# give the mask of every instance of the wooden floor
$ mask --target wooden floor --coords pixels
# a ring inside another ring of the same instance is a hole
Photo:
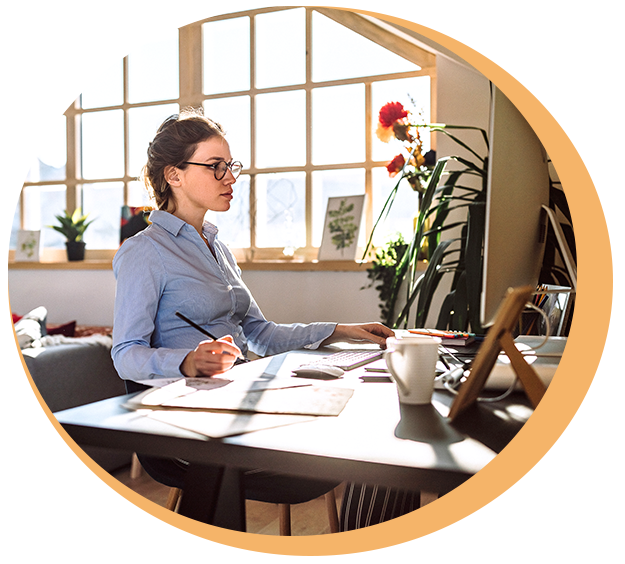
[[[306,503],[291,506],[291,536],[321,535],[330,533],[329,522],[325,498],[321,497]],[[279,512],[277,505],[252,501],[247,500],[246,505],[246,516],[247,532],[256,534],[279,535]],[[155,503],[165,507],[167,502],[170,489],[155,481],[144,471],[140,471],[138,477],[132,477],[130,467],[112,473],[114,477],[132,490]],[[421,507],[436,499],[438,495],[421,492]],[[343,492],[343,484],[336,488],[337,511],[339,511]]]
[[[313,501],[291,506],[291,535],[296,536],[330,534],[325,498],[322,497]],[[247,500],[246,505],[246,514],[247,532],[268,535],[279,535],[279,517],[277,505],[252,501]],[[128,468],[113,473],[114,477],[132,490],[165,508],[170,488],[157,483],[142,470],[138,478],[131,477],[130,469]],[[337,509],[339,510],[343,486],[336,487]]]

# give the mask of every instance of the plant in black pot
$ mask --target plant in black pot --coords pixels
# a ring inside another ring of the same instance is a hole
[[[60,225],[52,225],[50,227],[62,234],[66,239],[67,256],[69,261],[75,261],[84,260],[85,254],[85,243],[83,239],[84,233],[87,227],[95,220],[87,221],[88,214],[83,215],[81,209],[77,208],[72,214],[65,210],[64,215],[55,215]]]

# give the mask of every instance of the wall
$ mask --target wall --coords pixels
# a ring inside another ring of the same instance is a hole
[[[489,81],[481,74],[460,62],[445,56],[438,56],[437,61],[437,110],[436,121],[443,124],[473,126],[488,130],[490,107],[490,94]],[[438,133],[437,138],[437,157],[453,155],[462,156],[473,159],[471,154],[445,135]],[[449,291],[452,276],[448,276],[442,280],[434,297],[426,325],[431,326],[435,325],[442,302]],[[480,154],[485,153],[486,149],[480,132],[464,130],[460,132],[452,132]],[[466,213],[457,211],[451,213],[448,222],[464,220]],[[451,238],[451,231],[444,238]],[[466,176],[462,183],[468,183]]]
[[[243,277],[267,318],[280,323],[324,321],[349,322],[379,321],[379,313],[377,293],[374,289],[360,290],[368,281],[364,267],[362,272],[337,272],[245,271]],[[12,311],[21,315],[42,304],[48,309],[48,319],[50,323],[61,323],[74,320],[81,324],[94,325],[112,325],[115,289],[115,280],[111,270],[9,270],[9,295]]]

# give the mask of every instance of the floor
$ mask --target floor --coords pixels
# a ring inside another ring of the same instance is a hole
[[[291,511],[291,536],[301,536],[330,534],[329,522],[325,498],[322,497],[312,501],[292,506]],[[246,516],[247,532],[256,534],[279,535],[279,510],[277,505],[252,501],[247,500],[246,505]],[[140,471],[136,478],[131,475],[130,467],[120,470],[113,474],[116,479],[140,495],[164,507],[166,506],[170,488],[160,484],[147,475],[144,471]],[[436,494],[421,493],[421,506],[426,505],[437,498]],[[343,489],[343,485],[336,487],[337,510],[340,510]]]
[[[291,535],[296,536],[329,534],[330,531],[325,499],[322,497],[313,501],[291,506]],[[268,535],[279,535],[279,511],[277,505],[251,501],[246,501],[246,514],[247,532]],[[162,506],[166,506],[170,489],[155,481],[142,471],[138,477],[131,477],[130,467],[116,472],[112,475],[122,483],[140,495]],[[337,504],[337,509],[340,508],[342,489],[340,485],[336,490]]]

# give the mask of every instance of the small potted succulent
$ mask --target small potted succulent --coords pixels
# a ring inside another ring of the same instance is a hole
[[[65,210],[64,215],[55,215],[60,225],[52,225],[50,227],[62,234],[66,239],[67,256],[69,261],[75,261],[84,260],[85,254],[85,243],[83,239],[84,233],[87,227],[95,220],[87,221],[88,214],[83,215],[81,209],[77,208],[72,214]]]

